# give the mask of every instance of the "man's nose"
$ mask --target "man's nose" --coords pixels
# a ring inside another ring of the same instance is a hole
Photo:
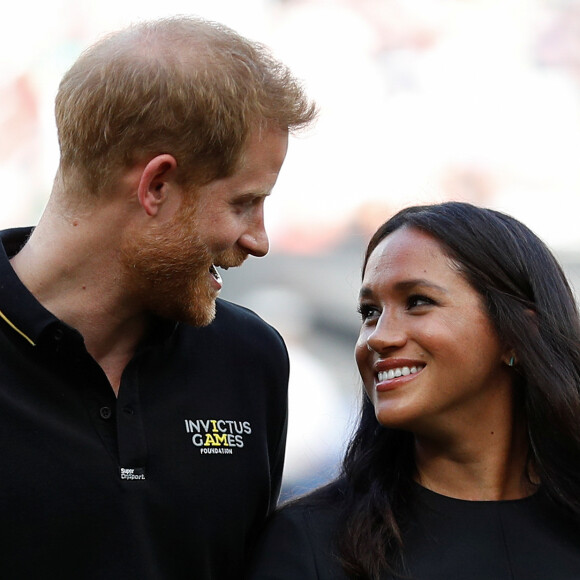
[[[238,245],[244,249],[247,253],[257,257],[263,257],[269,252],[269,241],[264,222],[263,214],[260,211],[260,215],[255,218],[251,225],[241,236],[238,241]]]

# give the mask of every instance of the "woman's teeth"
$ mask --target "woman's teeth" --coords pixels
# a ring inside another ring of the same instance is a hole
[[[422,370],[423,366],[413,366],[411,367],[405,366],[403,367],[391,369],[387,371],[382,371],[378,373],[378,381],[382,382],[403,376],[414,374]]]

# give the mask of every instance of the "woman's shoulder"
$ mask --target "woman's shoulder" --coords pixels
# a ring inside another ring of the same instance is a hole
[[[343,486],[340,481],[336,481],[310,492],[305,495],[292,499],[279,506],[270,517],[267,523],[266,531],[276,535],[278,529],[285,529],[284,535],[287,535],[289,526],[295,527],[297,532],[304,537],[308,537],[308,541],[330,543],[336,529],[340,515],[340,508],[343,495]]]
[[[256,550],[252,572],[249,576],[252,580],[273,579],[282,580],[339,579],[344,577],[335,554],[334,539],[340,512],[341,485],[337,481],[302,497],[291,500],[278,508],[269,518]]]
[[[285,502],[277,508],[277,513],[294,514],[316,512],[338,513],[342,501],[344,497],[345,483],[339,479],[332,482],[298,497],[293,498]]]

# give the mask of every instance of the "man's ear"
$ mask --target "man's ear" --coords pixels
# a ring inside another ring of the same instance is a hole
[[[137,196],[140,204],[149,216],[155,216],[167,198],[168,192],[168,184],[177,166],[177,161],[171,154],[161,154],[151,159],[146,165],[142,171],[137,190]]]

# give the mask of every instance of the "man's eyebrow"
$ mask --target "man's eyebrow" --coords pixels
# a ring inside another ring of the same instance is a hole
[[[250,192],[241,193],[235,197],[235,201],[242,201],[240,202],[252,200],[254,199],[265,198],[271,195],[272,189],[265,191],[258,191],[258,190]]]
[[[427,288],[446,294],[449,292],[446,289],[426,279],[420,278],[416,278],[397,282],[393,287],[395,291],[404,292],[418,287]],[[370,298],[375,294],[370,286],[362,286],[359,293],[359,299]]]

